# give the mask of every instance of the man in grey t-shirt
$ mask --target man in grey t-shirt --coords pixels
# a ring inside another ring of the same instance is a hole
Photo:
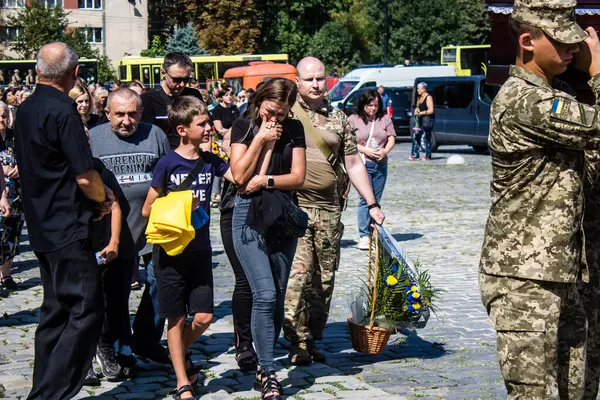
[[[145,235],[147,220],[142,216],[141,211],[152,180],[152,172],[157,161],[171,150],[166,134],[158,127],[147,123],[141,123],[142,103],[138,94],[127,88],[122,88],[110,93],[107,104],[108,123],[93,128],[89,133],[93,155],[103,161],[104,165],[115,175],[130,205],[131,210],[127,222],[132,233],[137,251],[147,264],[147,285],[133,325],[134,353],[162,363],[170,363],[166,349],[159,344],[164,328],[164,321],[157,317],[156,285],[151,264],[151,246],[146,246]]]

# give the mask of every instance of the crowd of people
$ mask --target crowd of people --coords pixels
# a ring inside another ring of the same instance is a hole
[[[70,46],[58,42],[45,45],[38,52],[35,87],[10,87],[0,105],[0,154],[4,166],[0,226],[15,226],[18,233],[26,221],[30,244],[39,261],[44,295],[36,337],[33,385],[29,398],[72,398],[83,386],[100,384],[91,362],[95,358],[105,378],[113,382],[136,376],[136,355],[172,366],[177,377],[174,399],[195,398],[193,391],[200,378],[188,349],[213,321],[213,292],[210,221],[196,227],[195,238],[176,256],[159,245],[147,244],[145,233],[155,200],[177,191],[192,190],[194,207],[208,216],[219,207],[221,237],[235,277],[232,306],[237,364],[243,370],[257,371],[254,386],[264,399],[280,399],[283,392],[276,375],[273,350],[281,332],[290,343],[289,358],[294,366],[326,361],[316,342],[323,339],[338,265],[343,228],[340,219],[351,183],[362,197],[358,221],[363,249],[370,223],[383,223],[384,217],[379,205],[387,172],[387,156],[395,142],[395,133],[378,91],[366,91],[357,114],[350,118],[326,102],[325,67],[319,60],[308,56],[297,65],[296,83],[280,77],[234,94],[225,84],[207,92],[193,87],[191,59],[183,53],[169,53],[164,58],[161,84],[149,89],[139,82],[114,82],[108,89],[77,79],[78,57]],[[139,265],[145,267],[145,288],[132,324],[129,317],[129,293],[140,284]],[[18,285],[10,275],[14,251],[2,259],[0,278],[4,291],[18,290]],[[274,206],[284,211],[278,215],[264,214]],[[161,343],[166,323],[167,348]]]

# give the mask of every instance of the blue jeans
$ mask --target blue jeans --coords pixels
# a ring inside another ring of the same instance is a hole
[[[236,253],[249,282],[252,292],[253,303],[251,321],[251,328],[259,364],[265,372],[270,373],[275,372],[274,355],[274,346],[281,332],[284,316],[284,306],[285,294],[291,268],[296,249],[297,239],[293,239],[276,243],[270,243],[260,234],[245,224],[250,202],[249,198],[237,197],[233,214],[232,229],[233,241]]]
[[[151,258],[146,265],[146,286],[132,326],[133,330],[133,340],[138,348],[151,349],[160,344],[164,328],[165,320],[158,316],[158,305],[157,284]]]
[[[425,144],[425,157],[431,159],[431,138],[432,128],[416,130],[414,128],[412,131],[412,147],[411,156],[419,159],[419,152],[421,144],[422,137]]]
[[[367,160],[365,165],[368,173],[369,179],[375,195],[376,200],[379,204],[381,200],[384,188],[387,178],[388,165],[387,160],[377,163]],[[361,197],[359,202],[357,219],[358,223],[359,235],[361,237],[369,237],[369,227],[372,222],[367,205],[364,199]]]

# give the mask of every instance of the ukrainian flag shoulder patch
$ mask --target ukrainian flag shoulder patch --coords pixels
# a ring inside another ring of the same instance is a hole
[[[597,113],[596,109],[587,105],[568,98],[561,97],[557,97],[552,100],[551,117],[558,120],[572,124],[589,127],[596,123]]]
[[[563,109],[565,104],[565,100],[561,98],[555,98],[554,101],[552,109],[552,114],[556,114],[560,115]]]

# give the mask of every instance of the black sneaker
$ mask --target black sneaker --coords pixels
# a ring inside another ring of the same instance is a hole
[[[120,365],[118,363],[113,350],[109,349],[104,350],[99,347],[97,349],[96,358],[101,367],[103,375],[110,381],[122,379],[122,373]]]
[[[8,291],[15,291],[19,290],[19,287],[12,277],[7,277],[3,279],[2,280],[0,284],[2,287]]]
[[[83,383],[84,386],[100,386],[100,380],[94,370],[92,365],[90,365]]]
[[[131,379],[135,377],[137,372],[136,367],[136,358],[132,355],[125,355],[118,353],[117,357],[119,365],[121,366],[122,374],[126,379]]]

